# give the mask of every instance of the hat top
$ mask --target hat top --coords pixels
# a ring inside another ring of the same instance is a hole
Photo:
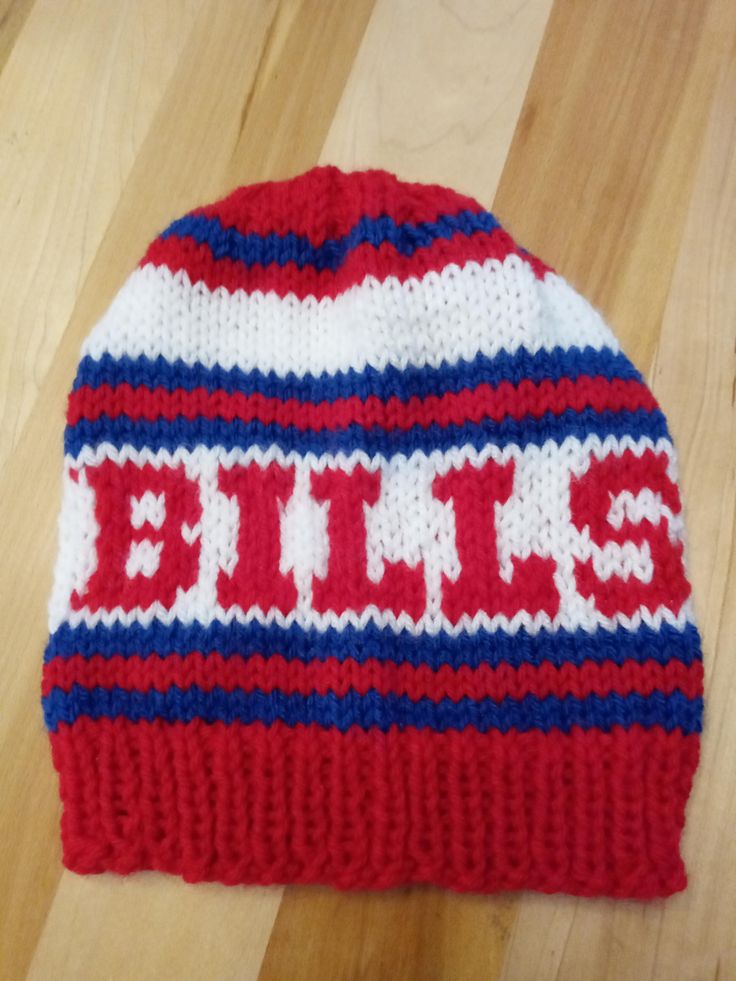
[[[140,264],[166,265],[172,273],[184,272],[192,282],[203,281],[211,290],[223,285],[229,291],[293,293],[298,299],[335,297],[370,277],[378,281],[420,279],[428,273],[494,259],[500,262],[516,253],[540,276],[550,268],[518,246],[493,215],[473,199],[437,185],[404,182],[388,172],[377,169],[345,173],[331,166],[315,168],[295,178],[241,187],[214,204],[196,209],[174,222],[152,243]]]
[[[475,199],[442,186],[401,180],[393,174],[381,169],[345,172],[333,165],[322,165],[288,179],[267,181],[239,187],[217,202],[194,210],[191,214],[218,219],[224,228],[234,228],[244,234],[305,236],[316,247],[328,240],[343,238],[363,219],[388,218],[396,224],[418,226],[436,223],[442,216],[456,216],[464,212],[477,215],[485,211]]]

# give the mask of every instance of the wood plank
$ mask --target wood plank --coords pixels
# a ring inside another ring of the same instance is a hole
[[[186,884],[172,877],[147,872],[125,878],[106,875],[83,877],[65,871],[27,977],[33,981],[65,979],[135,979],[141,981],[200,978],[255,981],[282,893],[280,887],[232,889],[213,883]]]
[[[736,977],[736,948],[732,915],[736,904],[736,839],[733,834],[736,774],[730,762],[736,755],[736,726],[731,706],[736,693],[736,568],[734,564],[736,477],[733,448],[736,443],[736,409],[734,405],[736,296],[732,273],[736,260],[736,44],[720,77],[667,301],[651,374],[654,392],[665,410],[678,447],[688,532],[688,563],[703,640],[706,671],[706,712],[701,762],[688,812],[683,848],[690,879],[687,891],[668,900],[643,906],[558,898],[552,905],[542,897],[524,899],[509,949],[503,979],[592,977],[616,981],[677,978],[683,981]]]
[[[154,14],[148,4],[131,2],[103,10],[92,3],[65,5],[38,1],[24,24],[15,23],[22,10],[6,11],[16,27],[22,26],[0,81],[0,115],[4,137],[0,144],[0,169],[4,190],[0,207],[6,243],[2,286],[3,330],[0,339],[0,456],[17,439],[72,310],[81,279],[89,267],[192,24],[196,3],[165,4]],[[60,875],[57,792],[48,776],[48,751],[43,744],[38,671],[55,538],[53,509],[39,499],[35,514],[28,509],[29,494],[17,491],[2,499],[13,503],[4,509],[6,529],[17,508],[13,547],[4,566],[13,581],[27,592],[21,608],[7,588],[1,592],[5,641],[0,652],[2,719],[0,771],[0,877],[13,897],[13,903],[0,903],[0,963],[16,978],[28,961]],[[63,407],[57,398],[46,412],[54,438],[53,465],[39,483],[58,507],[59,440]],[[46,515],[36,538],[27,533],[42,512]]]
[[[254,83],[240,112],[240,130],[231,159],[222,179],[223,190],[254,181],[286,178],[307,170],[317,162],[329,128],[373,11],[375,0],[354,0],[350,4],[321,0],[281,4],[262,48]]]
[[[197,4],[192,0],[153,6],[143,0],[101,5],[91,0],[72,5],[40,0],[33,7],[0,78],[0,115],[3,137],[0,141],[0,221],[7,242],[0,295],[4,323],[0,339],[0,466],[17,441],[72,310],[80,286],[90,266],[188,34]]]
[[[261,981],[306,981],[310,979],[422,979],[451,978],[455,981],[474,981],[499,975],[514,913],[514,901],[512,897],[493,898],[477,895],[460,895],[433,888],[410,888],[390,890],[384,893],[344,893],[321,887],[289,887],[281,905],[260,975]]]
[[[553,10],[495,202],[497,213],[518,241],[556,267],[608,318],[625,348],[642,371],[651,363],[674,265],[718,67],[728,47],[736,6],[727,0],[651,0],[645,3],[623,3],[607,0],[585,5],[573,0],[558,0]]]
[[[1,73],[16,43],[18,37],[21,32],[35,0],[1,0],[0,5],[0,73]]]
[[[406,179],[445,184],[488,203],[495,193],[549,14],[552,0],[506,0],[502,3],[486,4],[470,0],[448,3],[437,0],[379,0],[321,154],[321,160],[349,169],[381,166]]]

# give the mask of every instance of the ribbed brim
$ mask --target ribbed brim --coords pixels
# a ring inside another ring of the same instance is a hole
[[[339,888],[368,889],[429,882],[460,891],[532,890],[641,898],[670,895],[687,884],[679,849],[685,806],[698,756],[698,737],[640,728],[541,733],[407,730],[338,732],[311,726],[144,722],[78,719],[72,727],[64,724],[51,736],[54,762],[61,776],[64,865],[80,874],[155,869],[179,875],[188,881],[217,880],[227,883],[325,883]]]

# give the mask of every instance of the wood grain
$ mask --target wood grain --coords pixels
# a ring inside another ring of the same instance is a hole
[[[14,48],[16,40],[25,23],[33,4],[33,0],[3,0],[0,4],[0,72]]]
[[[654,351],[678,247],[718,68],[727,52],[736,17],[736,8],[730,1],[684,0],[622,4],[607,1],[590,4],[567,2],[555,4],[494,204],[500,217],[524,246],[544,257],[609,318],[627,352],[642,370],[647,370]]]
[[[437,0],[378,0],[319,159],[347,168],[381,166],[407,178],[447,184],[484,201],[491,201],[501,174],[549,14],[552,0],[510,0],[486,5],[475,0],[448,3]]]
[[[0,7],[0,214],[4,223],[3,327],[0,331],[0,555],[0,593],[4,630],[0,667],[0,979],[128,978],[511,979],[736,979],[733,910],[736,906],[736,719],[728,704],[736,695],[736,584],[734,580],[736,312],[736,6],[729,0],[595,0],[517,0],[446,2],[411,0],[207,2],[30,0]],[[78,877],[61,870],[58,840],[59,800],[39,706],[40,667],[58,511],[64,402],[82,341],[154,234],[175,215],[248,181],[297,173],[320,160],[349,167],[386,166],[405,178],[445,182],[489,202],[523,245],[538,252],[602,309],[666,410],[680,456],[689,534],[688,560],[706,653],[707,712],[703,751],[684,842],[691,886],[672,900],[644,905],[519,894],[480,898],[421,888],[346,895],[322,888],[234,888],[189,885],[160,875]]]
[[[204,883],[195,887],[155,873],[144,873],[128,879],[105,876],[90,878],[64,874],[26,976],[37,981],[60,978],[79,979],[151,979],[212,978],[250,981],[258,977],[259,968],[282,895],[280,888],[253,888],[239,891],[236,899],[221,885]]]
[[[52,0],[33,5],[0,78],[0,115],[4,132],[0,145],[0,219],[8,246],[0,292],[4,326],[0,338],[0,465],[15,445],[72,311],[79,288],[93,260],[192,25],[195,2],[149,4],[145,2],[60,4]]]
[[[459,981],[499,977],[515,905],[513,898],[459,895],[433,888],[408,888],[379,893],[342,894],[330,889],[289,887],[281,904],[261,969],[261,981],[279,981],[284,978],[300,981],[317,978],[352,979],[416,978],[430,980],[448,978]]]

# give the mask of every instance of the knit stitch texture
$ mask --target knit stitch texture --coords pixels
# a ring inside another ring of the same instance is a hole
[[[686,573],[676,457],[662,410],[602,319],[556,272],[521,248],[478,202],[439,186],[406,183],[381,170],[348,173],[320,166],[294,179],[247,186],[172,223],[150,247],[86,342],[68,406],[59,544],[41,699],[61,788],[63,863],[78,873],[151,869],[225,883],[327,883],[342,888],[379,888],[431,882],[457,890],[531,889],[642,898],[667,895],[686,886],[679,842],[699,751],[703,666]]]

